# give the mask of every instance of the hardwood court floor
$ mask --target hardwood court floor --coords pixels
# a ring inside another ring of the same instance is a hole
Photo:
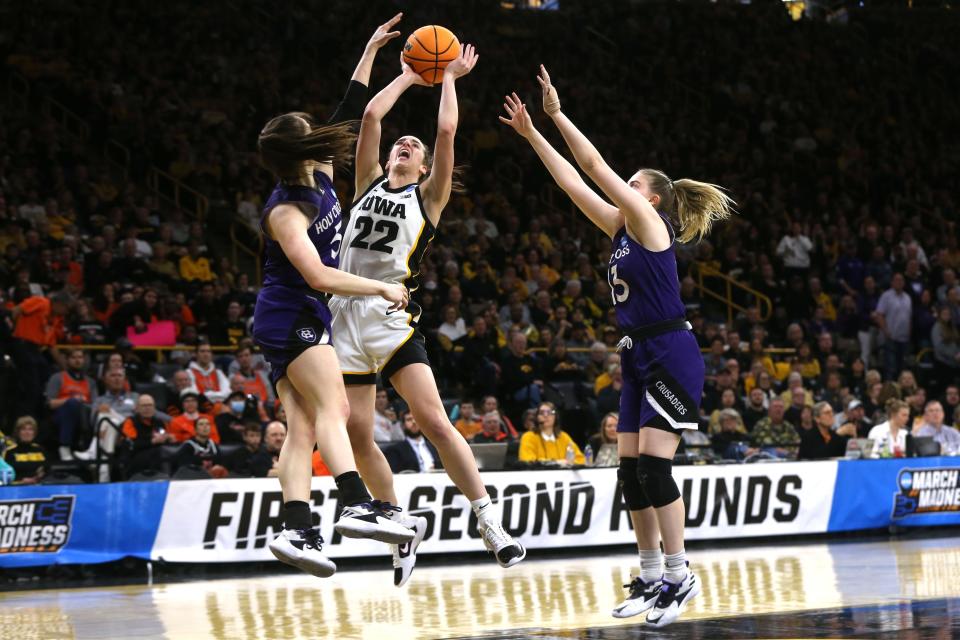
[[[636,564],[636,555],[624,554],[526,561],[506,571],[492,562],[420,567],[403,590],[393,587],[388,557],[382,570],[344,570],[327,580],[291,574],[169,584],[0,593],[0,638],[206,638],[227,639],[362,638],[394,640],[458,637],[529,638],[779,638],[796,637],[943,638],[960,637],[960,539],[954,537],[875,542],[820,543],[697,550],[691,553],[691,564],[703,581],[704,590],[677,624],[660,631],[643,627],[640,617],[620,622],[608,616]]]

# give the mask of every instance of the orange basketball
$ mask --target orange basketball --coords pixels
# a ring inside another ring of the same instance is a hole
[[[402,56],[404,61],[426,81],[432,84],[436,84],[442,81],[443,72],[447,64],[459,56],[461,47],[458,39],[451,31],[444,27],[436,25],[430,25],[419,28],[409,36],[405,44]]]

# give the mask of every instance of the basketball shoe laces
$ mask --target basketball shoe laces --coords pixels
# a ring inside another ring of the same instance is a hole
[[[368,503],[371,510],[388,518],[392,519],[393,512],[401,512],[402,508],[387,501],[373,500]]]
[[[304,529],[298,529],[297,532],[304,542],[304,546],[313,548],[319,551],[322,549],[323,539],[318,528],[308,528]]]
[[[623,585],[623,588],[631,590],[629,597],[632,599],[638,598],[644,594],[644,591],[653,583],[645,583],[640,577],[636,577],[629,583]]]
[[[501,523],[492,519],[485,527],[484,536],[488,541],[494,547],[494,551],[498,551],[512,544],[513,544],[504,529]]]

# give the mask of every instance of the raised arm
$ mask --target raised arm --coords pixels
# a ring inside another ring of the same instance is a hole
[[[557,184],[586,216],[607,235],[612,238],[624,223],[624,218],[618,209],[605,201],[587,185],[578,172],[535,128],[525,106],[515,92],[510,96],[506,96],[504,106],[509,118],[500,116],[500,120],[511,127],[529,142]]]
[[[466,44],[461,49],[460,55],[446,66],[443,78],[433,161],[429,177],[424,181],[421,190],[427,215],[434,225],[438,224],[441,213],[449,199],[452,187],[454,163],[454,141],[458,123],[458,104],[455,85],[457,79],[471,72],[478,60],[474,45]]]
[[[402,63],[402,73],[370,100],[364,111],[357,143],[355,162],[355,193],[358,198],[371,183],[384,173],[379,161],[379,150],[381,139],[381,121],[392,108],[401,95],[411,86],[428,84],[406,64]]]
[[[544,109],[553,120],[581,168],[613,202],[620,210],[630,235],[651,250],[662,250],[668,248],[671,241],[669,233],[656,210],[649,201],[614,172],[594,146],[560,109],[560,102],[546,69],[541,65],[541,72],[537,79],[543,89]]]
[[[406,306],[409,294],[402,285],[389,284],[361,277],[324,265],[316,248],[309,238],[307,231],[310,224],[309,218],[295,205],[283,204],[273,209],[267,218],[266,225],[270,234],[280,245],[286,256],[312,289],[337,295],[350,296],[379,296],[393,303],[392,309],[400,309]]]
[[[402,17],[402,13],[398,13],[392,19],[378,27],[366,45],[348,86],[346,93],[328,122],[334,124],[350,120],[356,120],[360,118],[365,102],[373,63],[378,52],[386,43],[400,35],[400,31],[391,31],[392,27],[396,25]]]

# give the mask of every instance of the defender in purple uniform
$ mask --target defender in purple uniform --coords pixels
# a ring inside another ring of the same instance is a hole
[[[332,576],[337,566],[321,553],[322,539],[310,511],[311,459],[315,444],[334,477],[344,506],[335,527],[343,536],[399,543],[411,541],[414,532],[390,519],[393,506],[373,500],[357,471],[346,430],[349,407],[331,340],[331,315],[325,301],[328,294],[382,296],[398,311],[407,305],[408,291],[400,284],[387,284],[338,271],[341,208],[332,184],[333,162],[348,161],[356,138],[349,124],[318,125],[308,114],[296,112],[278,116],[266,124],[257,140],[262,164],[280,179],[264,208],[260,223],[264,241],[263,267],[264,281],[255,306],[253,336],[272,368],[271,379],[287,413],[288,433],[279,457],[279,477],[284,497],[283,530],[268,546],[278,559],[319,577]],[[362,112],[373,59],[380,47],[400,33],[389,31],[400,19],[400,14],[378,28],[368,43],[345,96],[330,123],[357,118]]]
[[[640,555],[641,575],[628,584],[629,596],[613,610],[614,617],[627,618],[648,610],[647,623],[662,627],[676,620],[688,602],[700,592],[700,582],[689,569],[684,550],[684,506],[672,472],[672,461],[683,429],[696,429],[704,377],[704,362],[686,319],[680,296],[674,244],[700,238],[708,232],[713,222],[729,217],[733,202],[716,186],[687,179],[674,181],[658,170],[641,169],[626,182],[617,176],[590,142],[561,111],[559,98],[543,65],[538,80],[542,87],[544,111],[553,119],[580,166],[615,204],[607,203],[584,182],[577,171],[534,128],[528,112],[515,93],[505,98],[506,117],[499,118],[527,140],[558,183],[586,216],[614,241],[607,276],[619,324],[626,334],[621,343],[623,379],[618,430],[619,480],[633,523]],[[681,234],[676,238],[671,217],[677,221]]]

